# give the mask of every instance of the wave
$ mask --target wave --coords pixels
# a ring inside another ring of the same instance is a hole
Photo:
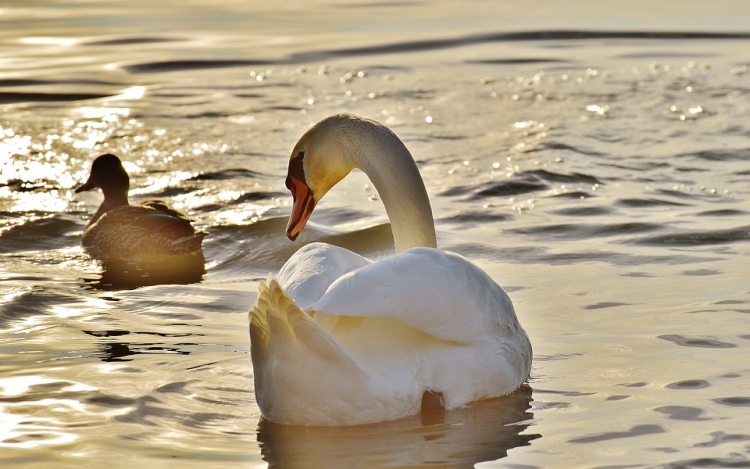
[[[627,223],[605,224],[598,224],[568,223],[543,225],[511,229],[510,232],[526,235],[531,235],[543,237],[569,239],[586,239],[596,237],[604,237],[637,234],[661,230],[663,225],[653,223],[633,222],[625,222]]]
[[[0,253],[39,251],[51,250],[74,246],[78,244],[79,238],[70,235],[77,231],[82,231],[82,225],[66,214],[58,214],[54,216],[28,220],[0,232]]]
[[[750,39],[750,33],[701,32],[691,31],[644,31],[564,30],[539,30],[533,31],[483,33],[447,38],[441,38],[407,41],[348,48],[301,51],[276,59],[250,59],[244,58],[215,60],[192,59],[166,60],[130,63],[120,66],[124,71],[135,74],[144,73],[156,73],[208,69],[267,66],[272,65],[295,65],[320,62],[333,59],[364,56],[434,51],[481,44],[509,42],[552,41],[558,42],[567,41],[622,40],[718,40],[743,40]],[[90,45],[125,45],[155,42],[179,41],[173,38],[135,37],[126,37],[86,43]],[[554,63],[561,61],[554,58],[514,58],[484,61],[478,63],[495,64]]]
[[[7,328],[11,323],[24,320],[30,317],[39,315],[50,314],[53,308],[59,305],[66,305],[70,306],[83,303],[83,299],[69,295],[70,294],[61,293],[42,287],[35,286],[35,287],[6,291],[0,299],[0,328]]]
[[[689,231],[678,233],[667,234],[644,238],[637,241],[637,244],[646,245],[680,247],[689,246],[700,246],[722,244],[750,241],[750,226],[744,226],[723,230],[701,231]]]
[[[517,174],[512,179],[497,181],[492,181],[477,185],[456,186],[440,193],[441,196],[454,196],[469,195],[470,201],[490,197],[507,197],[548,190],[555,184],[580,184],[590,186],[604,184],[594,176],[580,173],[561,173],[544,170],[529,170]],[[580,195],[589,197],[588,193],[584,192]]]
[[[168,60],[164,61],[156,61],[136,63],[121,66],[122,69],[130,73],[153,73],[183,71],[203,69],[248,67],[264,65],[268,65],[269,61],[253,60]]]
[[[31,102],[64,102],[81,101],[101,99],[112,97],[118,93],[107,94],[109,93],[55,93],[33,92],[4,92],[0,91],[0,104],[11,104]]]
[[[400,53],[433,51],[486,43],[532,41],[574,41],[612,39],[635,40],[700,40],[713,39],[736,40],[750,39],[750,33],[699,32],[689,31],[609,31],[587,30],[540,30],[503,33],[484,33],[448,38],[408,41],[379,45],[297,53],[290,56],[288,61],[294,63],[310,62],[333,58]]]
[[[193,181],[212,180],[225,180],[241,178],[251,178],[249,179],[260,177],[262,173],[242,168],[233,168],[217,171],[211,171],[203,172],[188,179]]]

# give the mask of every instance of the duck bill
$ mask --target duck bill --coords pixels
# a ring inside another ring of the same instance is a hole
[[[291,185],[290,189],[293,196],[293,203],[292,212],[286,230],[286,236],[293,241],[297,238],[304,228],[314,209],[316,202],[310,189],[305,182],[290,176],[289,181]]]
[[[75,193],[79,193],[85,191],[89,191],[97,187],[95,183],[90,179],[87,182],[75,189]]]

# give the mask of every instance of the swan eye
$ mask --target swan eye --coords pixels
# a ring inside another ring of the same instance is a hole
[[[294,194],[294,184],[292,179],[295,179],[304,183],[305,181],[305,177],[303,165],[303,160],[305,155],[304,151],[301,151],[293,158],[289,161],[288,175],[285,182],[286,187]]]

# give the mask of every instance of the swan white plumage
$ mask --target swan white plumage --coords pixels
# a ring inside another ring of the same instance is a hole
[[[322,243],[311,243],[298,250],[279,271],[278,281],[272,275],[260,283],[258,298],[250,313],[250,334],[256,398],[264,418],[277,423],[307,425],[352,425],[390,420],[420,413],[424,393],[441,393],[445,408],[457,408],[475,400],[501,396],[516,390],[528,377],[533,356],[530,341],[519,323],[509,296],[484,272],[462,256],[437,249],[433,218],[426,190],[414,160],[402,141],[386,125],[351,114],[337,114],[320,121],[302,136],[292,152],[286,184],[293,194],[293,208],[286,234],[293,241],[302,231],[314,208],[323,195],[354,168],[362,169],[376,188],[390,219],[397,253],[375,263],[346,249]]]

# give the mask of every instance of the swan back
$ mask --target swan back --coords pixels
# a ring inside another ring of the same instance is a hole
[[[506,335],[517,320],[512,303],[506,292],[483,271],[458,254],[427,248],[413,248],[397,256],[392,256],[358,269],[337,279],[327,290],[322,298],[311,305],[311,310],[339,316],[366,317],[397,317],[400,321],[440,339],[465,345],[473,344],[489,335]]]

